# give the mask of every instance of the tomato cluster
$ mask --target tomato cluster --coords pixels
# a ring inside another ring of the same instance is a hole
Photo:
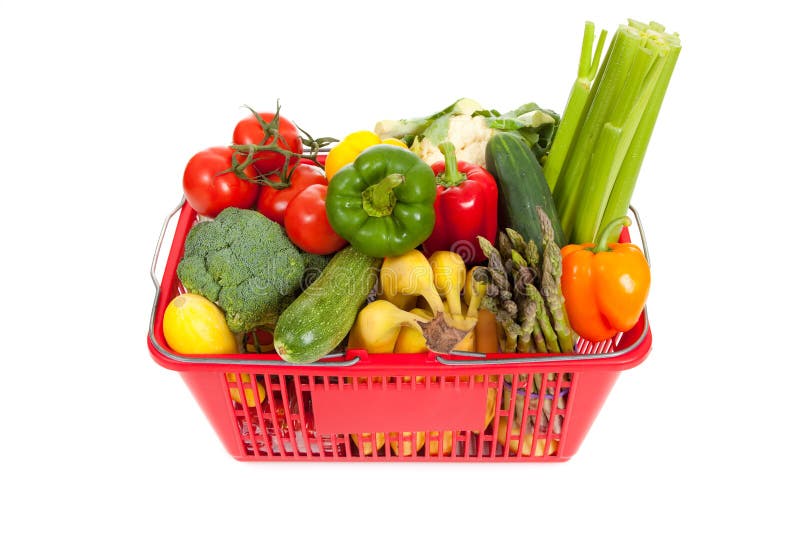
[[[303,158],[303,140],[300,129],[292,122],[277,112],[254,113],[238,122],[233,132],[231,145],[208,148],[197,153],[188,162],[183,175],[183,189],[187,202],[200,215],[214,217],[227,207],[256,209],[270,219],[282,225],[295,245],[307,252],[322,255],[332,253],[346,246],[346,241],[333,231],[327,219],[325,204],[328,182],[322,166],[316,160]]]

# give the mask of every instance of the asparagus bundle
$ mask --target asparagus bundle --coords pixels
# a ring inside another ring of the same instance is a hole
[[[476,269],[473,274],[477,282],[486,284],[487,290],[480,306],[495,314],[503,333],[501,344],[503,352],[569,353],[573,351],[576,337],[571,328],[563,304],[563,296],[561,292],[561,260],[560,249],[556,243],[552,224],[544,210],[536,207],[543,231],[543,243],[528,242],[517,232],[510,228],[499,232],[496,247],[480,236],[479,243],[488,260],[486,266]]]

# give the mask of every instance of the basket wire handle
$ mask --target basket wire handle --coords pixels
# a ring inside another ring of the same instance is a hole
[[[644,255],[647,261],[648,265],[650,265],[650,257],[644,232],[641,220],[637,210],[630,204],[629,209],[633,215],[638,229],[639,236],[641,241],[642,249]]]
[[[156,270],[166,232],[172,218],[182,209],[185,200],[182,196],[180,203],[168,214],[163,223],[156,246],[151,265],[150,272],[151,279],[155,287],[157,294],[160,290],[161,283],[156,274]]]

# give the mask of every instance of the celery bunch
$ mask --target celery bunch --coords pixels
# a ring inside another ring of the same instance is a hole
[[[666,33],[663,26],[654,22],[646,24],[629,19],[628,24],[619,26],[612,39],[601,65],[598,65],[606,34],[603,29],[593,54],[594,26],[590,21],[585,26],[578,77],[573,87],[559,128],[544,167],[544,172],[552,192],[567,240],[572,243],[595,242],[600,230],[610,221],[626,214],[648,143],[681,48],[679,35]]]

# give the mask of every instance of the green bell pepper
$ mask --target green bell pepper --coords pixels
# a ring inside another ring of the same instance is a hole
[[[391,145],[376,145],[366,149],[351,163],[342,168],[332,177],[328,186],[326,201],[327,218],[333,230],[363,254],[374,257],[386,257],[399,256],[423,243],[432,233],[435,220],[434,202],[436,197],[436,186],[434,174],[430,166],[409,150]]]

